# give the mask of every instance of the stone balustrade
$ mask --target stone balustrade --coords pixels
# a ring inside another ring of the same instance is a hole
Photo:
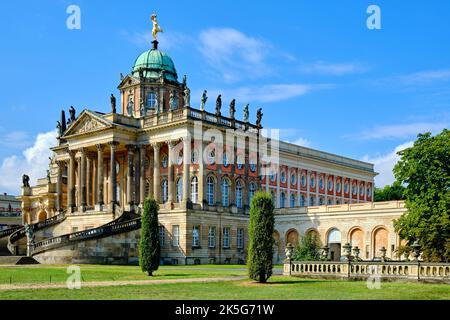
[[[362,261],[358,262],[330,262],[324,261],[302,262],[294,262],[284,264],[284,275],[303,277],[322,278],[350,279],[355,280],[364,280],[370,277],[380,277],[381,280],[414,280],[450,283],[450,263],[400,262],[366,262]]]

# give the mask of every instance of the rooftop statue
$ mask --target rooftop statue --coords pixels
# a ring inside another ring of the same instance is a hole
[[[127,109],[128,116],[132,117],[133,115],[134,102],[132,97],[131,97],[128,104]]]
[[[116,113],[116,99],[114,95],[112,93],[110,99],[111,105],[111,109],[112,113]]]
[[[145,106],[144,101],[141,96],[140,101],[140,115],[141,117],[145,116]]]
[[[186,87],[187,85],[187,77],[185,74],[183,77],[182,83],[183,87]]]
[[[259,108],[257,112],[257,119],[256,123],[257,127],[261,127],[262,118],[263,114],[262,112],[262,108]]]
[[[220,116],[221,114],[221,109],[222,103],[221,94],[219,94],[216,101],[216,108],[215,112],[216,116]]]
[[[29,185],[30,177],[28,175],[24,174],[22,178],[23,183],[23,187],[31,188],[30,187],[30,183]]]
[[[207,94],[207,90],[204,90],[203,95],[202,93],[201,104],[200,108],[202,112],[203,111],[205,110],[205,106],[208,98]]]
[[[235,111],[236,111],[235,109],[236,99],[233,99],[230,103],[230,118],[233,119],[235,118]]]
[[[60,121],[57,121],[57,123],[56,127],[58,130],[58,138],[62,137],[64,133],[63,131],[63,127]]]
[[[76,111],[74,107],[72,105],[69,109],[70,119],[70,123],[71,123],[75,122],[76,118]]]
[[[172,110],[176,109],[177,105],[176,106],[175,94],[176,94],[175,90],[171,90],[173,91],[170,91],[169,102],[170,109]]]
[[[190,107],[190,89],[186,86],[185,85],[184,94],[184,103],[185,107]]]
[[[157,33],[162,33],[163,31],[163,30],[159,25],[157,21],[157,16],[156,14],[152,14],[151,16],[151,20],[153,25],[152,31],[152,35],[155,42],[157,39]]]
[[[243,116],[243,121],[245,122],[249,122],[249,104],[248,104],[244,107]]]

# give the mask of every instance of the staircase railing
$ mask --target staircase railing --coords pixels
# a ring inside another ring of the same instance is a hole
[[[61,247],[78,242],[101,238],[136,230],[140,229],[141,225],[141,218],[140,217],[120,222],[118,220],[119,218],[105,225],[95,228],[55,237],[34,243],[31,249],[31,254],[33,255]]]
[[[64,211],[59,214],[45,220],[32,225],[33,231],[35,232],[60,223],[66,219],[66,211]],[[25,229],[23,226],[10,234],[8,241],[7,247],[9,251],[13,254],[17,254],[17,247],[16,242],[26,236]]]
[[[0,238],[3,238],[9,236],[16,231],[21,228],[24,228],[21,226],[15,226],[17,227],[13,227],[0,231]]]

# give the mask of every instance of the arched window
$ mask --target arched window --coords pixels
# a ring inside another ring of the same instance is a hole
[[[285,208],[285,203],[286,197],[284,192],[281,192],[280,195],[280,208]]]
[[[304,195],[300,195],[299,199],[299,203],[300,207],[304,207],[305,205],[305,197]]]
[[[178,180],[176,182],[176,199],[177,203],[181,203],[182,202],[183,194],[183,187],[182,178],[178,178]]]
[[[215,203],[215,195],[214,197],[215,189],[215,185],[214,178],[210,176],[207,180],[207,197],[208,205],[214,205]]]
[[[295,194],[291,194],[290,197],[290,207],[293,208],[295,207]]]
[[[167,202],[168,198],[168,182],[167,180],[163,180],[162,183],[162,202],[165,203]]]
[[[249,188],[249,204],[250,204],[254,195],[256,191],[256,185],[254,183],[250,183]]]
[[[238,208],[242,208],[243,206],[242,195],[243,189],[241,181],[237,181],[236,184],[236,205]]]
[[[229,206],[229,185],[230,185],[227,179],[223,179],[222,182],[221,188],[222,194],[222,206],[227,207]]]
[[[319,188],[322,189],[324,188],[324,183],[323,178],[321,175],[319,178]]]
[[[198,203],[198,179],[196,176],[192,178],[191,183],[191,199],[192,203]]]
[[[313,188],[315,188],[315,176],[313,175],[311,175],[310,180],[310,186]]]

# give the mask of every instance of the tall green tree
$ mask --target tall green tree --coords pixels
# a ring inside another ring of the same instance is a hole
[[[158,269],[160,261],[160,250],[159,229],[158,216],[159,206],[155,199],[147,198],[144,202],[144,208],[141,221],[141,235],[139,247],[139,263],[142,271],[147,272],[149,276],[152,276],[153,272]]]
[[[374,201],[378,202],[383,201],[405,200],[405,188],[399,181],[395,181],[392,185],[387,185],[383,188],[375,188],[374,193]]]
[[[254,196],[251,201],[250,212],[249,234],[250,240],[248,254],[248,269],[249,277],[254,280],[262,283],[266,283],[272,274],[273,262],[273,251],[274,241],[273,237],[275,220],[274,215],[274,206],[271,195],[265,192],[259,191]]]
[[[294,251],[292,259],[295,261],[316,261],[320,260],[321,247],[321,243],[319,238],[313,233],[309,233],[301,238],[300,242]]]
[[[434,136],[430,133],[420,134],[412,147],[399,152],[401,159],[394,168],[394,174],[397,180],[406,186],[405,192],[407,212],[393,223],[401,238],[406,240],[410,246],[416,239],[422,247],[423,257],[426,261],[450,261],[450,130],[444,129],[441,133]]]

